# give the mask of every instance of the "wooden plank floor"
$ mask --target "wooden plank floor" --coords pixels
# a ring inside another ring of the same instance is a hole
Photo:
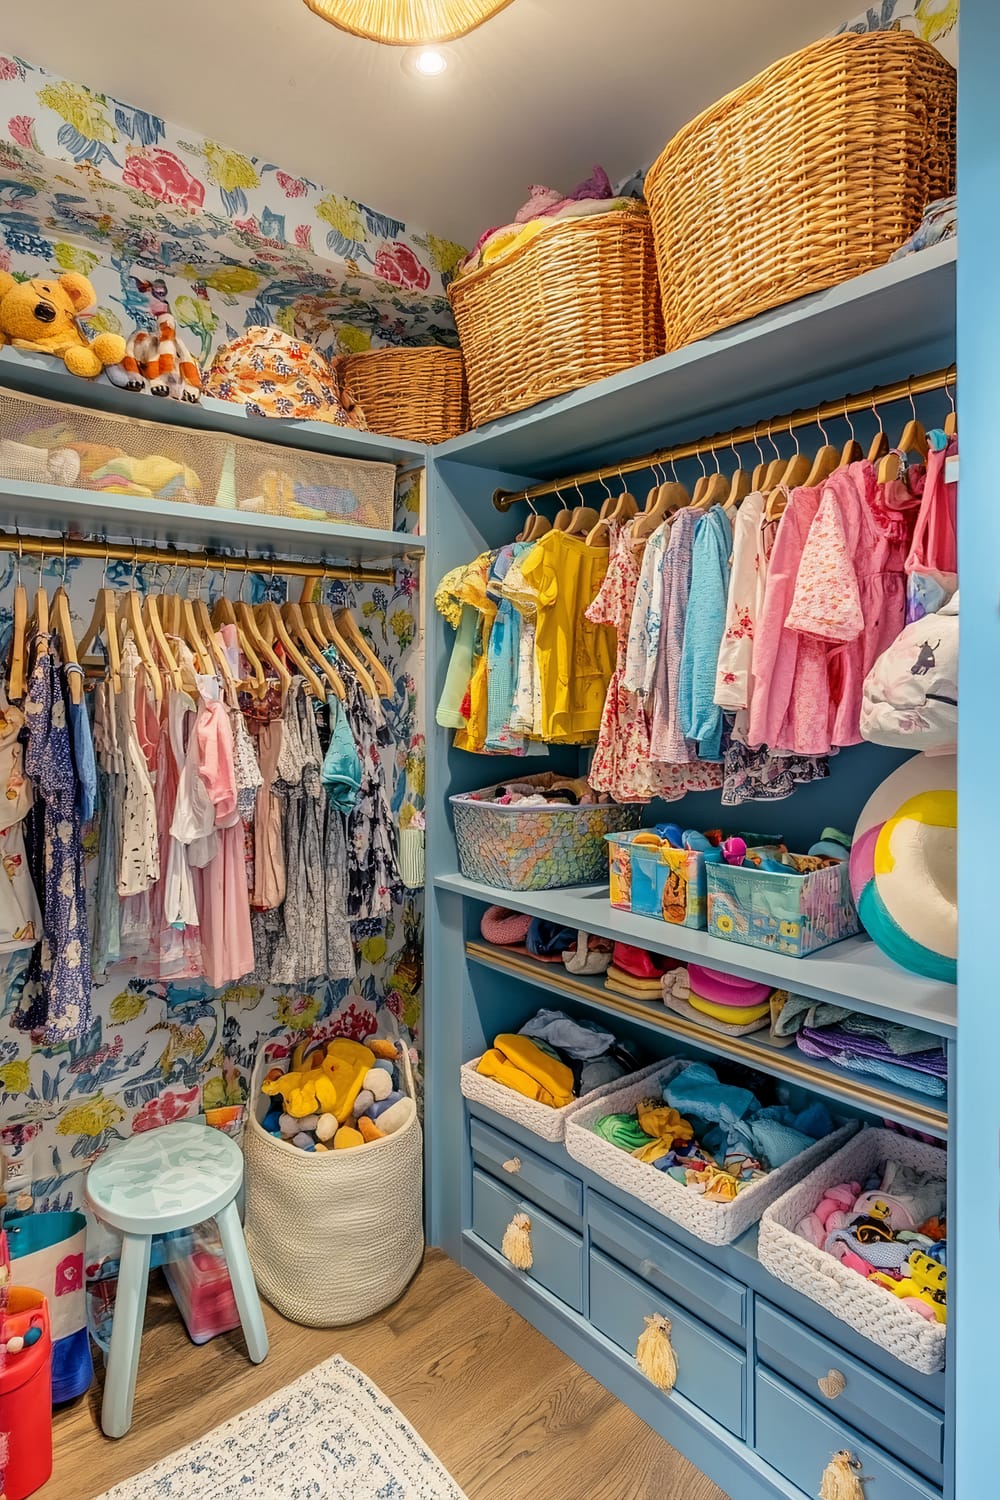
[[[200,1348],[190,1343],[160,1275],[151,1280],[132,1431],[117,1443],[103,1438],[99,1428],[101,1372],[86,1397],[55,1415],[55,1471],[42,1500],[88,1500],[271,1394],[337,1352],[370,1377],[400,1409],[473,1500],[681,1500],[726,1500],[718,1488],[478,1281],[439,1252],[432,1251],[401,1301],[369,1322],[337,1331],[298,1328],[264,1305],[272,1350],[262,1366],[249,1365],[239,1333],[221,1336]]]

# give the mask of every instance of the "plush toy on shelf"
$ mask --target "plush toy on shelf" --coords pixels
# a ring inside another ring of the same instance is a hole
[[[90,341],[80,327],[79,318],[96,305],[96,295],[92,282],[78,273],[66,273],[56,277],[41,277],[19,282],[7,272],[0,272],[0,344],[9,344],[14,348],[51,355],[62,359],[69,372],[83,378],[95,378],[104,367],[118,364],[125,356],[125,342],[118,334],[102,333]]]
[[[148,282],[133,278],[139,291],[148,296],[150,313],[156,324],[155,332],[139,327],[129,338],[120,358],[108,372],[109,380],[120,388],[193,403],[200,402],[202,385],[201,370],[179,333],[167,299],[167,289],[162,281]]]

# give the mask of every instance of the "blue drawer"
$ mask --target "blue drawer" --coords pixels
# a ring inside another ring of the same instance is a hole
[[[943,1482],[944,1424],[942,1416],[887,1380],[886,1378],[758,1298],[755,1319],[757,1359],[795,1385],[835,1419],[844,1422],[881,1445],[918,1472],[937,1483]],[[841,1393],[829,1397],[817,1383],[837,1371],[846,1382]]]
[[[657,1290],[718,1331],[740,1343],[744,1343],[747,1291],[739,1283],[673,1243],[637,1219],[592,1192],[588,1200],[588,1220],[592,1244],[641,1277]]]
[[[840,1424],[833,1413],[822,1410],[771,1372],[759,1368],[756,1377],[756,1450],[766,1461],[809,1496],[818,1495],[822,1475],[834,1452],[847,1448],[862,1465],[861,1472],[867,1481],[864,1487],[866,1500],[940,1500],[940,1493],[878,1448],[859,1439],[853,1430]]]
[[[578,1228],[582,1226],[582,1184],[532,1151],[520,1145],[474,1117],[470,1117],[470,1136],[474,1163],[502,1182],[572,1226]]]
[[[629,1355],[633,1357],[647,1317],[655,1313],[665,1314],[672,1321],[672,1341],[677,1363],[676,1391],[739,1438],[744,1435],[744,1382],[746,1363],[744,1355],[652,1288],[629,1274],[597,1251],[590,1252],[590,1322]]]
[[[538,1283],[575,1311],[581,1312],[583,1305],[583,1247],[581,1238],[567,1229],[529,1201],[519,1196],[475,1169],[473,1175],[473,1231],[484,1241],[501,1254],[504,1234],[515,1214],[522,1212],[529,1217],[533,1264],[530,1271],[519,1271],[512,1267],[510,1273]]]

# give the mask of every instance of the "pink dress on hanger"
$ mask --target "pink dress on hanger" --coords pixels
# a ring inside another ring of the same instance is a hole
[[[821,753],[826,749],[861,743],[860,722],[864,679],[877,658],[897,638],[905,623],[905,563],[918,499],[911,486],[922,474],[880,486],[874,465],[864,459],[832,474],[824,484],[820,504],[803,551],[785,628],[801,635],[803,644],[821,644],[826,666],[829,704],[825,727],[811,721],[804,733],[828,740],[823,749],[809,748],[802,753]]]
[[[219,686],[215,678],[199,678],[200,703],[192,735],[196,748],[199,779],[212,809],[217,847],[213,858],[194,872],[205,977],[215,989],[230,984],[252,972],[255,963],[244,855],[243,825],[238,811],[232,728],[226,708],[217,696]]]
[[[911,547],[905,563],[907,578],[907,622],[913,622],[938,609],[949,599],[958,587],[957,536],[957,483],[945,479],[947,460],[958,453],[958,441],[955,437],[940,446],[945,434],[935,432],[930,434],[932,446],[928,458],[925,482]]]

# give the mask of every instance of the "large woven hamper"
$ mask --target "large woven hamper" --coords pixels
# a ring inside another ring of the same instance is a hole
[[[579,220],[556,221],[506,257],[456,280],[448,289],[464,356],[472,422],[475,427],[652,359],[665,350],[651,227],[644,204]]]
[[[468,430],[469,421],[462,354],[457,350],[439,347],[379,349],[344,357],[339,364],[345,389],[363,409],[370,431],[427,444],[437,444]]]
[[[955,191],[956,71],[933,47],[907,32],[878,32],[865,35],[848,34],[818,42],[780,61],[694,119],[674,137],[648,173],[645,186],[655,241],[668,349],[674,349],[764,311],[882,265],[916,228],[929,201]]]

